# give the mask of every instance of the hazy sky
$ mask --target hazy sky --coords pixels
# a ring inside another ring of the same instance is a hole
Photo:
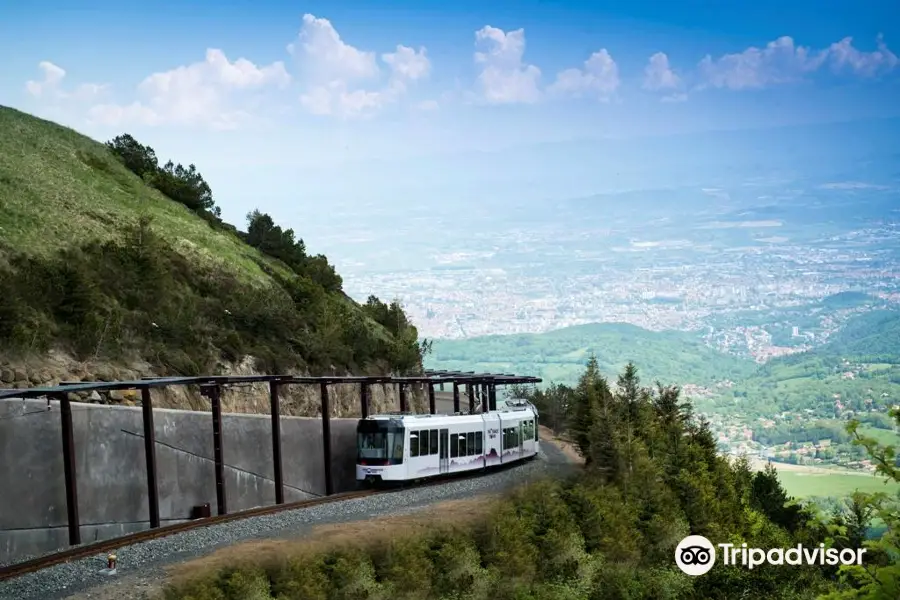
[[[315,2],[160,0],[156,2],[33,0],[0,4],[0,102],[68,125],[101,140],[125,131],[154,146],[161,158],[195,163],[209,181],[226,217],[235,222],[256,205],[292,225],[306,211],[322,214],[331,202],[351,204],[435,189],[452,178],[466,194],[478,194],[478,180],[464,171],[448,173],[439,159],[420,160],[433,154],[464,154],[546,142],[823,122],[900,115],[900,61],[892,48],[900,48],[900,8],[896,0],[853,3],[842,0],[734,1],[535,2],[531,1],[319,1]],[[578,154],[552,158],[578,163]]]

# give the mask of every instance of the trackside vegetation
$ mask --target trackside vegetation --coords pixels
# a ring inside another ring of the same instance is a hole
[[[257,209],[247,215],[246,232],[222,221],[212,190],[195,165],[158,161],[155,150],[125,133],[102,145],[64,127],[0,106],[0,291],[0,360],[43,355],[49,350],[63,350],[79,360],[116,362],[145,361],[161,374],[196,375],[213,372],[222,361],[238,362],[251,355],[259,371],[356,372],[412,372],[420,369],[424,346],[398,302],[386,303],[373,296],[362,306],[343,294],[341,279],[325,256],[309,254],[303,240]]]
[[[300,542],[282,548],[274,557],[220,562],[173,582],[163,593],[166,600],[327,600],[348,599],[635,600],[765,598],[777,599],[848,598],[896,598],[896,538],[868,541],[868,561],[864,571],[835,566],[761,566],[752,570],[718,565],[701,578],[685,575],[674,565],[674,547],[688,534],[704,535],[714,543],[729,542],[763,548],[827,545],[842,548],[862,544],[869,521],[885,500],[857,497],[834,515],[821,515],[788,499],[773,468],[754,473],[746,460],[731,460],[718,454],[709,426],[694,415],[675,387],[642,387],[635,367],[629,364],[613,387],[600,375],[596,360],[591,359],[577,386],[568,391],[565,427],[586,463],[574,476],[527,483],[480,511],[450,524],[441,521],[415,529],[384,528],[382,535],[362,536],[363,541],[309,546]],[[872,445],[872,454],[887,451]]]

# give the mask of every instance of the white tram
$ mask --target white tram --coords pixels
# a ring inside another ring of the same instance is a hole
[[[535,457],[539,448],[536,408],[526,402],[508,403],[506,408],[485,413],[447,415],[415,414],[390,414],[376,415],[360,420],[357,428],[358,448],[356,479],[361,484],[414,481],[438,476],[490,468]]]

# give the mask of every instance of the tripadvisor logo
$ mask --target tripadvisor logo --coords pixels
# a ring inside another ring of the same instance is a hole
[[[779,565],[861,565],[863,555],[867,549],[844,549],[826,548],[823,543],[814,548],[806,548],[800,544],[789,549],[775,548],[767,550],[759,548],[749,548],[746,543],[737,546],[731,543],[717,544],[721,554],[723,565],[740,566],[750,569],[764,564]],[[685,573],[692,576],[698,576],[707,573],[714,565],[717,558],[716,548],[706,537],[695,535],[684,538],[675,549],[675,563]]]

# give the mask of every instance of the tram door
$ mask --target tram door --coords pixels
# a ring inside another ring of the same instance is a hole
[[[448,429],[439,429],[439,471],[441,474],[449,472],[449,460],[448,456],[449,452],[449,442]]]
[[[518,448],[519,454],[521,457],[524,453],[524,422],[520,422],[518,429]]]

